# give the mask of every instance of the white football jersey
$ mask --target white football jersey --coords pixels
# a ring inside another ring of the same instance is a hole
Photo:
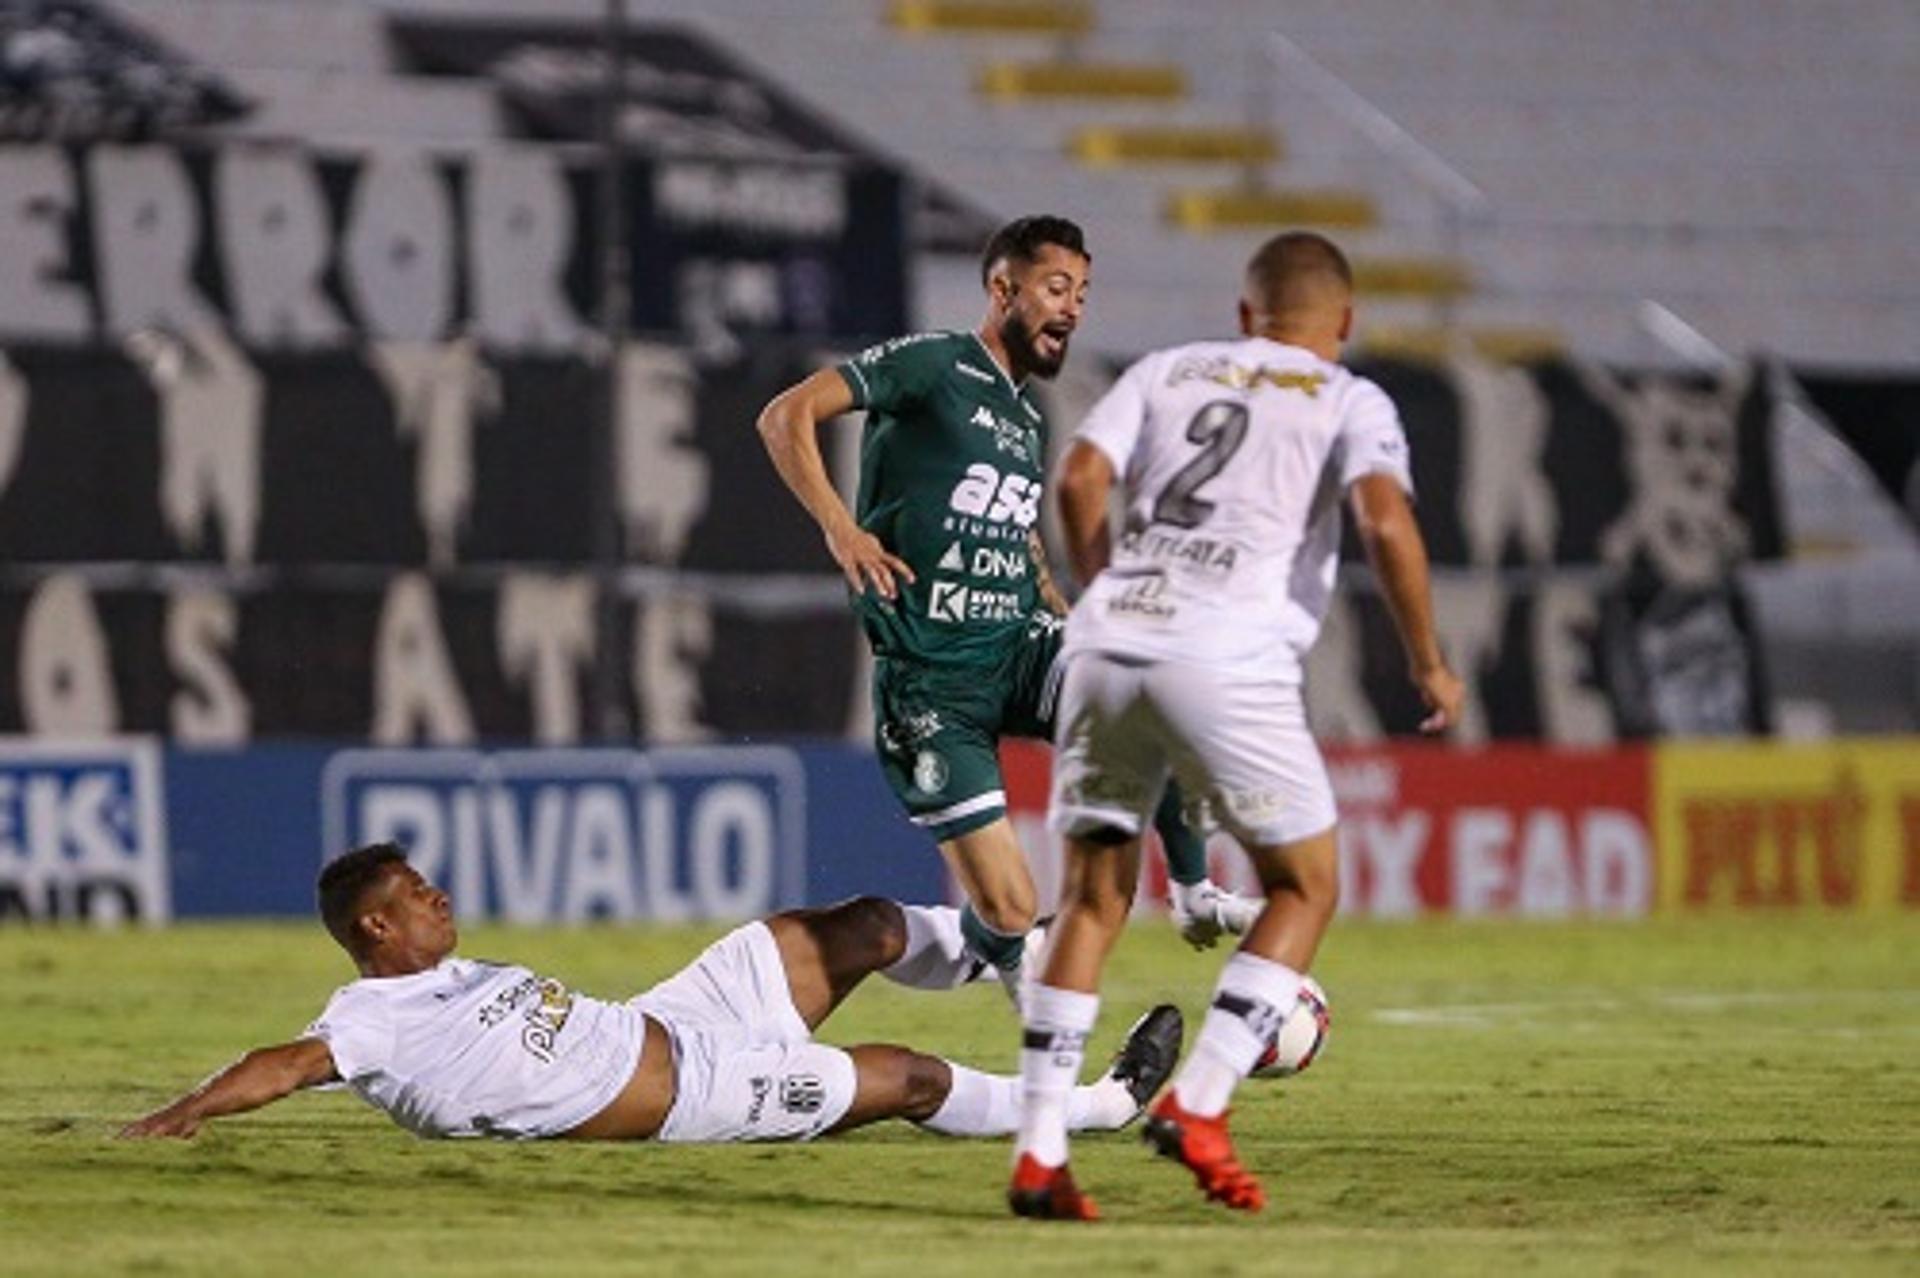
[[[1342,500],[1349,484],[1370,473],[1386,473],[1412,494],[1407,443],[1395,405],[1377,385],[1303,349],[1260,338],[1190,344],[1150,354],[1129,368],[1082,422],[1076,435],[1108,456],[1124,492],[1125,521],[1110,562],[1074,608],[1067,630],[1067,651],[1092,650],[1149,660],[1181,659],[1259,677],[1297,682],[1331,598],[1336,577]]]
[[[426,1136],[531,1138],[561,1134],[603,1110],[632,1078],[644,1044],[644,1018],[636,1008],[579,995],[524,968],[450,957],[428,971],[401,977],[363,978],[339,989],[306,1034],[327,1042],[338,1073],[357,1094],[413,1132]]]

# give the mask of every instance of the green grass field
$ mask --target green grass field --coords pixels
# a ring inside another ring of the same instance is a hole
[[[1019,1222],[1003,1214],[1006,1145],[945,1140],[894,1125],[803,1148],[513,1145],[420,1142],[343,1093],[308,1095],[211,1127],[192,1143],[117,1143],[111,1131],[255,1043],[294,1037],[350,970],[316,926],[192,926],[154,933],[0,930],[0,1274],[600,1274],[1213,1274],[1920,1273],[1920,918],[1727,919],[1623,926],[1338,925],[1319,965],[1336,1018],[1330,1050],[1307,1076],[1243,1088],[1235,1122],[1244,1156],[1266,1175],[1274,1202],[1261,1217],[1237,1217],[1202,1202],[1178,1168],[1149,1157],[1130,1133],[1078,1142],[1074,1165],[1109,1217],[1094,1228]],[[875,983],[855,996],[823,1038],[905,1040],[991,1069],[1013,1066],[1016,1025],[997,987],[930,996]],[[604,996],[631,993],[686,960],[708,932],[472,930],[462,952],[513,958]],[[1110,978],[1100,1056],[1140,1007],[1170,997],[1198,1015],[1218,959],[1187,952],[1163,924],[1142,924],[1127,938]]]

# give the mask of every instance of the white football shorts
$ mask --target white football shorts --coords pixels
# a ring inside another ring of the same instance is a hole
[[[1070,656],[1058,709],[1049,824],[1058,833],[1080,836],[1105,827],[1140,835],[1170,775],[1178,779],[1187,797],[1187,820],[1198,830],[1224,829],[1247,846],[1288,844],[1332,828],[1337,818],[1332,790],[1321,754],[1309,731],[1299,684],[1233,675],[1185,663],[1144,662],[1087,650]]]
[[[665,1025],[675,1045],[676,1099],[658,1135],[660,1141],[698,1143],[811,1139],[828,1131],[852,1106],[856,1083],[853,1060],[844,1050],[817,1043],[795,1007],[774,937],[763,922],[738,927],[718,940],[682,971],[632,1000],[633,1005]]]

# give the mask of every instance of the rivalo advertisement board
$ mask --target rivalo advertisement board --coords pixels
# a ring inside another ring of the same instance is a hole
[[[164,922],[175,917],[310,914],[314,876],[327,857],[366,842],[397,840],[466,916],[529,923],[726,921],[867,892],[926,902],[955,895],[935,847],[899,813],[868,750],[837,743],[642,749],[370,749],[281,744],[226,751],[183,750],[136,738],[72,744],[0,737],[0,921]],[[1330,751],[1328,765],[1341,809],[1343,911],[1364,917],[1638,917],[1729,909],[1920,910],[1920,737],[1811,746],[1700,745],[1573,751],[1533,746],[1462,750],[1416,744]],[[1047,901],[1059,891],[1060,851],[1045,827],[1049,752],[1018,742],[1003,754],[1011,818]],[[1216,879],[1251,889],[1251,873],[1228,839],[1216,838],[1210,850]],[[1149,853],[1140,907],[1165,901],[1165,870],[1156,850]]]

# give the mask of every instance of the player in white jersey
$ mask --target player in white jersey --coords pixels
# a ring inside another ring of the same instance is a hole
[[[192,1136],[208,1118],[251,1110],[308,1087],[342,1083],[417,1135],[443,1137],[656,1139],[685,1142],[805,1139],[886,1118],[903,1118],[951,1135],[1007,1135],[1018,1120],[1018,1080],[984,1074],[904,1047],[873,1044],[842,1049],[812,1042],[812,1031],[866,975],[878,971],[909,985],[952,984],[971,968],[955,910],[861,897],[827,909],[790,911],[738,928],[709,947],[693,964],[635,999],[614,1003],[582,995],[522,967],[455,957],[457,934],[448,897],[411,869],[397,845],[379,844],[342,855],[321,871],[321,917],[362,974],[337,992],[301,1039],[255,1050],[186,1095],[122,1129],[122,1136]],[[1078,1128],[1111,1129],[1130,1123],[1171,1072],[1182,1038],[1178,1009],[1166,1004],[1141,1018],[1103,1079],[1075,1092],[1072,1121]]]
[[[1069,1099],[1097,1013],[1100,970],[1127,916],[1138,872],[1141,814],[1152,811],[1170,777],[1183,785],[1200,826],[1227,829],[1250,855],[1265,892],[1265,909],[1221,974],[1196,1047],[1145,1128],[1150,1142],[1191,1169],[1206,1195],[1236,1209],[1259,1210],[1265,1191],[1237,1160],[1225,1124],[1227,1102],[1293,1006],[1337,900],[1334,798],[1301,701],[1302,660],[1316,638],[1335,583],[1342,503],[1351,513],[1400,633],[1413,682],[1431,712],[1421,729],[1438,733],[1457,719],[1463,687],[1445,664],[1432,624],[1426,551],[1408,502],[1412,487],[1406,442],[1393,404],[1379,388],[1336,363],[1352,325],[1352,273],[1341,251],[1321,236],[1295,232],[1272,239],[1249,261],[1239,307],[1243,340],[1195,343],[1149,355],[1129,369],[1079,428],[1056,488],[1076,573],[1089,586],[1069,617],[1050,821],[1067,839],[1067,886],[1042,981],[1031,993],[1023,1042],[1023,1114],[1009,1203],[1018,1214],[1077,1220],[1098,1216],[1067,1170]],[[1108,501],[1117,478],[1126,516],[1116,545],[1108,529]]]

